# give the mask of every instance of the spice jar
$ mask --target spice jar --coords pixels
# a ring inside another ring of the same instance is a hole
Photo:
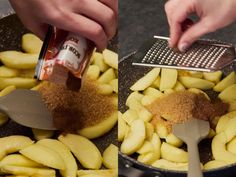
[[[38,63],[36,69],[35,77],[40,80],[45,80],[56,83],[65,85],[69,89],[74,91],[78,91],[81,87],[82,79],[90,63],[90,59],[95,47],[94,43],[91,41],[82,37],[77,34],[70,32],[58,29],[54,27],[50,27],[46,35],[43,46],[40,53]]]

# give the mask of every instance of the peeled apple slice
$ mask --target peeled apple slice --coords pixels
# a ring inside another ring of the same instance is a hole
[[[20,151],[21,154],[32,160],[36,162],[52,168],[63,170],[66,168],[65,163],[59,154],[55,151],[51,149],[46,147],[39,144],[33,144],[21,150]]]
[[[186,87],[189,88],[197,88],[203,90],[207,90],[213,88],[215,84],[212,82],[202,79],[191,77],[186,76],[183,76],[179,77],[179,81]]]
[[[0,160],[8,154],[11,153],[17,152],[22,149],[33,144],[33,142],[29,137],[18,135],[13,135],[11,136],[0,138]]]
[[[62,135],[61,135],[58,137],[59,141],[60,141],[67,146],[79,161],[82,165],[84,167],[90,169],[98,169],[101,167],[102,163],[102,157],[100,152],[96,146],[95,144],[94,144],[88,139],[82,136],[74,134],[68,134],[64,136]]]
[[[133,91],[140,91],[145,89],[151,85],[155,80],[158,76],[160,72],[160,68],[155,68],[153,69],[146,74],[146,75],[139,79],[136,83],[132,85],[130,89]]]
[[[177,70],[173,69],[167,69],[163,68],[161,72],[160,88],[160,91],[164,91],[164,90],[173,88],[175,86],[177,79],[178,74]]]
[[[135,152],[141,147],[144,142],[145,136],[146,138],[145,126],[144,121],[140,119],[137,119],[132,122],[130,131],[127,136],[124,140],[121,145],[121,152],[125,154],[129,155]]]

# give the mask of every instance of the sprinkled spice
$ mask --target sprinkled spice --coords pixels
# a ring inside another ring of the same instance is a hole
[[[165,119],[172,124],[175,123],[180,123],[184,122],[189,119],[194,118],[206,120],[210,121],[216,117],[216,116],[220,116],[223,115],[228,112],[229,105],[219,100],[210,101],[201,93],[198,94],[187,91],[178,91],[180,92],[175,92],[167,96],[157,100],[149,106],[148,105],[148,110],[154,115],[158,117],[161,117]]]
[[[46,105],[50,112],[52,112],[53,117],[54,121],[54,124],[56,128],[65,132],[74,132],[79,129],[94,125],[100,122],[111,115],[117,109],[114,103],[114,96],[108,96],[99,94],[98,89],[98,84],[91,80],[86,79],[83,84],[79,92],[76,92],[69,90],[64,86],[59,84],[52,83],[48,83],[42,86],[39,90]]]

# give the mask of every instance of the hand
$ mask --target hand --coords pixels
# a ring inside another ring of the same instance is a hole
[[[236,0],[171,0],[166,3],[165,8],[170,29],[170,39],[169,43],[170,47],[178,47],[180,51],[184,51],[195,41],[200,37],[205,34],[215,31],[220,28],[224,27],[236,20]],[[183,23],[187,18],[191,14],[195,14],[199,17],[199,21],[191,25],[186,31],[181,31]]]
[[[55,26],[58,28],[77,33],[93,41],[97,46],[101,50],[105,48],[109,39],[111,39],[115,34],[117,25],[118,7],[118,0],[10,0],[11,4],[25,26],[30,30],[43,39],[47,30],[48,24]]]

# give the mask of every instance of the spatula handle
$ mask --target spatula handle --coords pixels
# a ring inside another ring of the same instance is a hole
[[[193,141],[192,141],[188,143],[188,148],[189,162],[188,177],[203,177],[203,174],[201,169],[200,162],[198,147],[198,143]]]

